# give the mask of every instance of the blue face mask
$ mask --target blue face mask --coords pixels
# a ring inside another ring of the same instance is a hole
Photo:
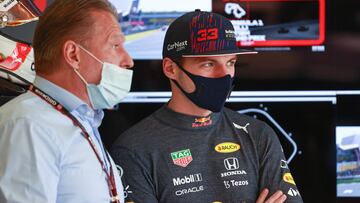
[[[230,75],[226,75],[222,77],[218,78],[209,78],[195,75],[187,71],[181,66],[177,63],[176,63],[181,70],[192,80],[196,88],[194,92],[188,93],[183,89],[177,81],[172,80],[183,93],[187,97],[195,104],[200,107],[209,110],[213,112],[219,112],[223,107],[227,98],[229,97],[233,86],[233,79]]]
[[[125,68],[121,68],[117,65],[100,61],[100,60],[87,50],[81,46],[79,47],[102,64],[102,68],[101,79],[100,83],[97,85],[93,84],[89,84],[81,75],[75,68],[74,71],[79,77],[86,85],[89,98],[93,109],[108,109],[112,108],[127,96],[131,86],[133,71]]]

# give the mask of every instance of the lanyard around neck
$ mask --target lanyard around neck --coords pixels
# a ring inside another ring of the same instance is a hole
[[[96,156],[98,160],[101,165],[103,171],[105,172],[110,194],[112,203],[120,203],[118,194],[117,193],[115,181],[114,174],[111,162],[106,150],[105,151],[106,156],[108,159],[110,167],[109,172],[107,170],[104,163],[95,147],[95,144],[83,125],[65,108],[58,102],[50,96],[35,86],[34,85],[30,85],[29,90],[52,106],[52,107],[66,116],[71,120],[72,120],[73,124],[81,129],[82,133],[81,134],[83,135],[90,145]]]

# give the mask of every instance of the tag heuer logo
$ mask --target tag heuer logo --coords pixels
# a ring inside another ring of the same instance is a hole
[[[176,151],[178,152],[173,152],[171,153],[171,157],[173,161],[174,164],[180,166],[185,167],[193,160],[192,157],[190,150],[191,149],[185,149],[187,150]]]

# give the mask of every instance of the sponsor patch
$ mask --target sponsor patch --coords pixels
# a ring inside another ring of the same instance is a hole
[[[224,161],[224,165],[227,170],[234,170],[239,169],[239,162],[237,158],[235,157],[229,157],[231,158],[226,158]]]
[[[235,36],[235,31],[231,30],[225,30],[225,37],[228,38],[235,38],[236,34]]]
[[[225,143],[221,143],[215,146],[215,150],[220,153],[231,153],[239,150],[240,149],[240,145],[235,143],[229,142],[223,142]]]
[[[248,134],[248,132],[247,127],[251,124],[249,123],[245,124],[247,125],[242,126],[237,124],[233,122],[234,127],[238,129],[241,129],[242,130]]]
[[[130,187],[131,186],[125,184],[123,185],[124,187],[124,198],[127,198],[129,194],[130,194],[134,193],[129,189]],[[121,166],[117,165],[116,166],[120,179],[122,180],[122,179],[124,172]],[[125,202],[128,203],[132,203],[130,202]]]
[[[174,164],[183,167],[185,167],[193,160],[190,149],[180,150],[182,151],[173,152],[171,153],[171,157],[173,161]]]
[[[234,171],[230,171],[221,173],[221,176],[222,178],[225,177],[237,175],[245,175],[247,174],[245,170],[238,170]]]
[[[228,172],[223,172],[220,174],[222,178],[230,176],[239,175],[245,175],[248,173],[244,170],[236,170],[240,168],[239,162],[237,158],[235,157],[230,157],[225,159],[224,160],[224,165],[227,171]]]
[[[242,181],[236,180],[231,180],[229,181],[224,181],[224,185],[226,189],[230,189],[228,188],[232,187],[247,186],[249,184],[248,181],[249,180],[240,180]]]
[[[212,124],[212,120],[210,116],[209,117],[205,117],[195,118],[195,120],[193,124],[192,122],[192,127],[194,128],[208,126]]]
[[[287,193],[289,195],[293,197],[297,196],[301,196],[298,190],[296,190],[292,188],[290,188]]]
[[[280,163],[280,167],[286,169],[288,169],[288,166],[286,161],[285,160],[281,160]]]
[[[187,41],[184,41],[180,42],[175,42],[171,44],[168,44],[167,46],[167,50],[169,51],[175,49],[177,52],[182,50],[185,49],[188,44],[188,42]]]
[[[283,176],[283,180],[288,183],[295,185],[296,185],[294,180],[291,174],[292,173],[285,173]]]
[[[191,193],[195,193],[199,192],[204,191],[204,186],[202,185],[198,186],[197,186],[189,188],[182,189],[175,191],[175,195],[178,196],[179,196]]]
[[[198,174],[192,174],[188,176],[179,177],[175,178],[173,178],[173,182],[174,186],[177,186],[191,183],[200,182],[202,181],[202,177],[201,173],[196,173]]]

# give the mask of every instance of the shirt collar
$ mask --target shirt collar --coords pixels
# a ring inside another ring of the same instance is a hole
[[[101,123],[104,116],[103,110],[94,110],[87,105],[84,101],[77,97],[73,94],[40,76],[36,76],[34,81],[34,85],[42,91],[44,92],[61,104],[66,109],[71,113],[80,116],[81,120],[86,120],[94,127],[99,127]]]
[[[63,106],[70,112],[71,112],[77,108],[82,105],[87,105],[87,104],[73,94],[64,89],[49,81],[39,76],[36,76],[34,81],[34,85],[57,101]]]
[[[217,124],[221,117],[221,112],[215,113],[211,113],[210,115],[206,116],[193,116],[180,113],[176,112],[171,109],[166,105],[165,105],[161,108],[154,114],[156,118],[169,125],[170,126],[181,129],[192,130],[205,130],[210,129],[215,125]]]
[[[83,117],[93,118],[97,121],[101,121],[104,115],[103,111],[101,110],[93,110],[83,101],[77,97],[73,94],[40,76],[36,76],[34,81],[34,85],[38,88],[43,91],[57,101],[63,106],[70,112],[77,111],[81,114],[79,115],[86,115]]]
[[[103,110],[94,110],[92,109],[87,105],[84,104],[75,109],[77,110],[76,111],[82,119],[87,120],[89,123],[90,121],[91,126],[97,128],[101,125],[102,120],[104,116],[104,114]]]

